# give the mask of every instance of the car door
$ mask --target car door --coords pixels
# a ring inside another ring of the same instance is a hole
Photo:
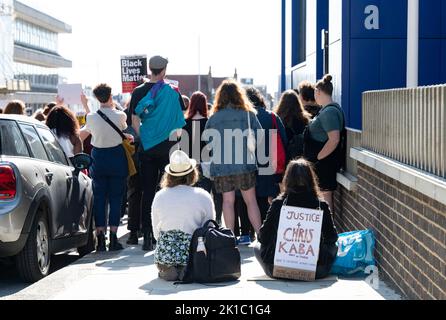
[[[34,159],[38,160],[38,166],[44,178],[44,182],[49,190],[50,196],[51,216],[49,217],[50,231],[53,239],[59,239],[67,236],[71,234],[71,219],[65,212],[67,205],[66,206],[68,187],[68,176],[66,170],[63,170],[64,166],[56,163],[45,147],[42,140],[37,132],[36,128],[33,124],[20,123],[19,125],[33,155]]]
[[[66,193],[64,197],[66,200],[63,209],[63,219],[64,224],[71,235],[79,235],[87,232],[88,204],[92,195],[88,194],[89,179],[82,174],[75,174],[74,168],[70,164],[64,152],[53,133],[45,127],[37,127],[37,130],[44,144],[46,150],[50,157],[50,159],[54,164],[55,169],[64,177],[66,185]]]

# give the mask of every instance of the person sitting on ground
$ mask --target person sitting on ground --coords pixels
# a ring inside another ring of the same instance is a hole
[[[4,110],[4,114],[15,115],[26,115],[26,110],[25,112],[26,107],[24,102],[19,100],[14,100],[10,102],[9,102],[5,108]]]
[[[321,106],[317,104],[316,100],[315,99],[315,85],[308,81],[304,81],[299,84],[299,98],[306,112],[307,112],[311,115],[311,119],[314,119],[319,113],[321,109]]]
[[[152,207],[152,217],[154,237],[157,241],[157,247],[155,253],[155,263],[158,268],[160,278],[167,281],[175,281],[183,279],[189,256],[189,249],[193,233],[210,220],[215,220],[215,212],[213,200],[209,193],[200,188],[191,187],[197,183],[199,176],[196,160],[190,159],[184,151],[176,150],[170,158],[170,163],[165,169],[165,174],[161,183],[162,190],[157,193],[154,199]]]
[[[254,249],[255,255],[265,272],[267,276],[273,278],[275,254],[276,249],[277,237],[282,207],[285,205],[295,207],[314,209],[320,209],[324,211],[321,236],[320,251],[316,274],[316,279],[321,279],[328,276],[337,255],[338,249],[337,245],[338,237],[329,206],[321,197],[316,176],[312,167],[311,163],[303,159],[299,159],[291,162],[288,167],[282,185],[283,192],[279,197],[275,199],[268,213],[267,218],[260,232],[259,240]]]
[[[46,120],[46,124],[52,131],[56,136],[58,141],[65,153],[67,157],[71,160],[76,154],[82,153],[83,149],[82,142],[80,137],[79,126],[78,122],[73,112],[66,107],[62,106],[57,106],[51,110]]]

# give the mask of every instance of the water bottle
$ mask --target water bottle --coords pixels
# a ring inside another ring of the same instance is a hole
[[[207,253],[203,237],[199,237],[198,239],[197,252],[203,252],[206,256],[207,254]]]

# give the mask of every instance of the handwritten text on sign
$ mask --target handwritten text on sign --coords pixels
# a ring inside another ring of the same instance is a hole
[[[274,277],[307,281],[314,281],[316,277],[317,264],[319,257],[319,252],[323,215],[323,211],[303,208],[284,206],[281,212],[276,248],[274,268]]]

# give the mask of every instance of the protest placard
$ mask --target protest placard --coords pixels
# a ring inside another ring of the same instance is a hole
[[[134,56],[121,56],[121,65],[122,87],[122,93],[132,93],[137,86],[142,83],[145,77],[147,77],[148,72],[147,65],[147,55],[136,55]]]
[[[64,103],[68,105],[80,105],[82,104],[81,100],[81,96],[83,92],[82,85],[83,84],[59,84],[58,87],[58,95],[62,100],[63,98]]]
[[[323,211],[311,209],[286,206],[282,207],[276,247],[273,276],[277,278],[289,279],[305,281],[314,281],[316,278],[316,270],[319,257],[321,232],[323,217]]]

